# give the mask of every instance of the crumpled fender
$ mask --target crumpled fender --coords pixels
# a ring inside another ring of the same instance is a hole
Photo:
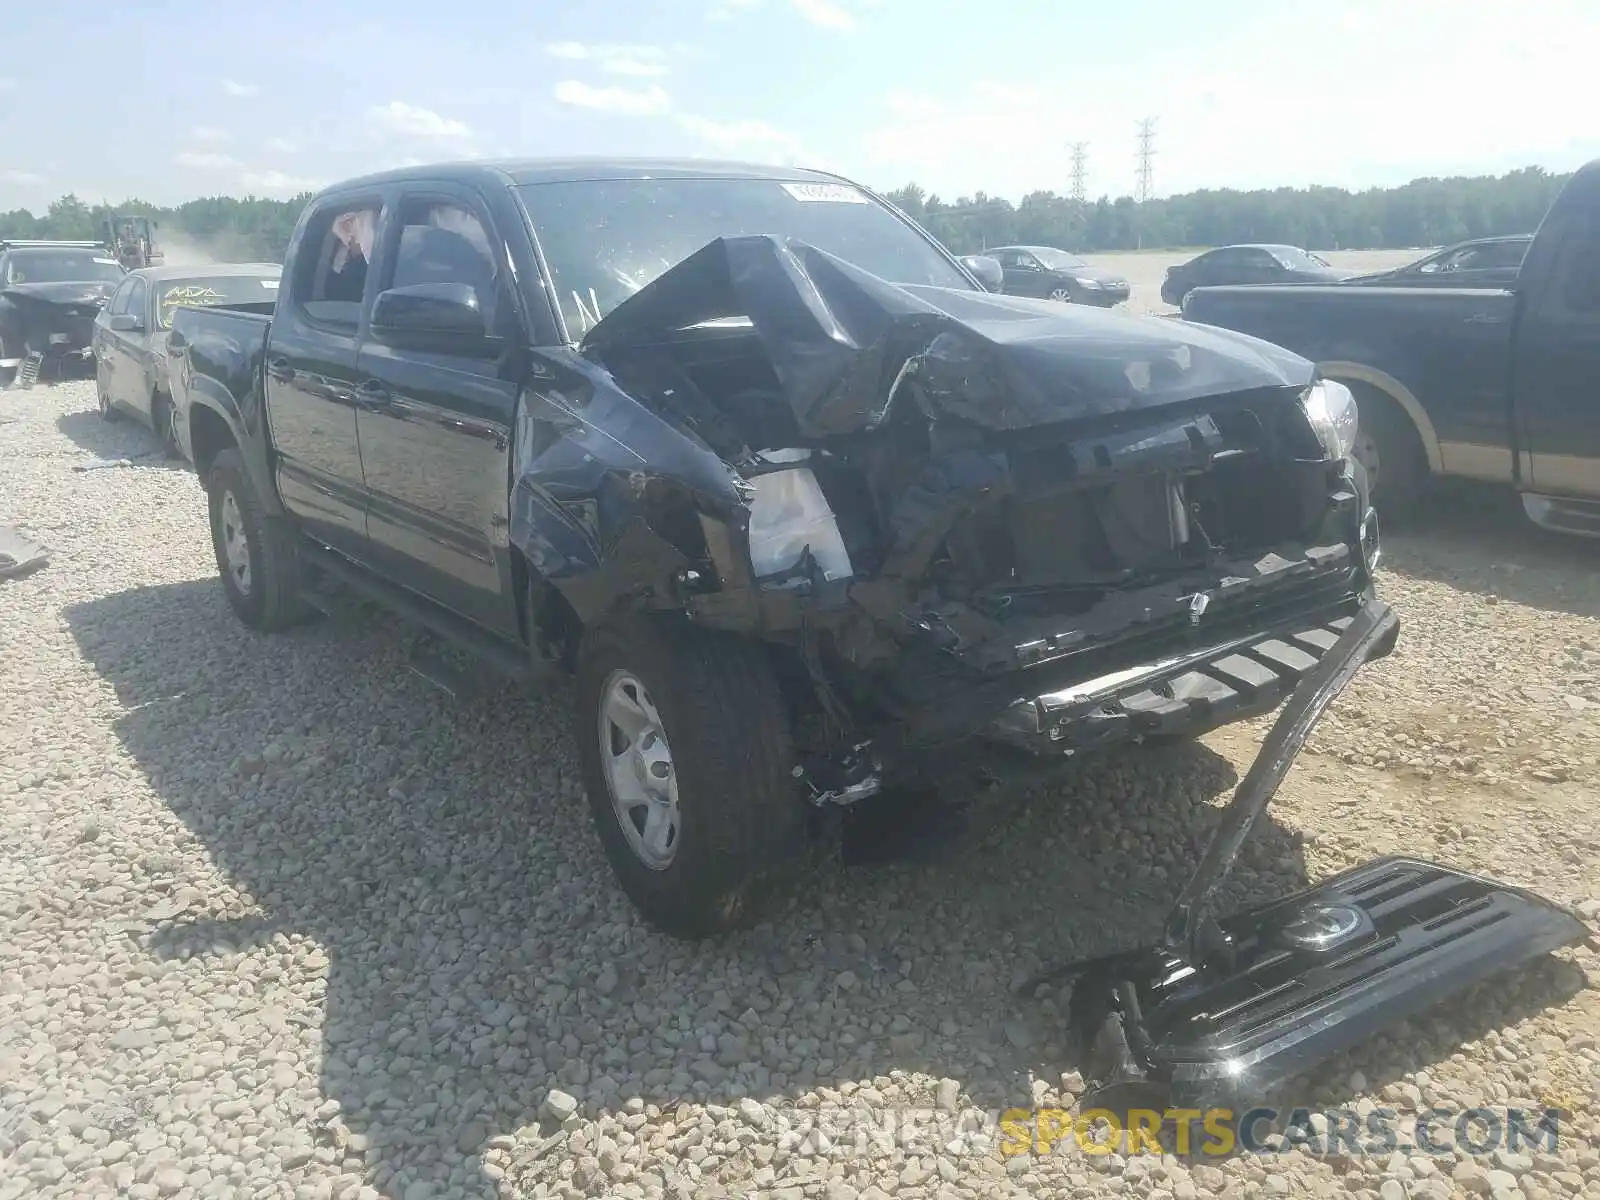
[[[559,590],[586,624],[630,594],[648,590],[688,563],[698,547],[684,544],[699,533],[698,523],[683,524],[683,515],[705,513],[742,527],[749,515],[735,470],[625,392],[604,369],[565,349],[540,353],[518,412],[511,472],[509,539],[536,572]]]

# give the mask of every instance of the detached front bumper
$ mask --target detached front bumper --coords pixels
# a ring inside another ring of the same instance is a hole
[[[994,722],[989,735],[1042,755],[1113,746],[1143,736],[1197,736],[1217,727],[1264,713],[1282,703],[1300,679],[1317,667],[1351,625],[1350,604],[1343,604],[1344,613],[1318,619],[1302,617],[1186,653],[1172,655],[1031,699],[1018,700]],[[1380,658],[1391,652],[1399,632],[1397,622],[1381,646],[1374,647],[1368,658]]]
[[[1471,984],[1583,938],[1588,930],[1578,917],[1527,892],[1416,859],[1381,859],[1288,898],[1217,921],[1209,910],[1218,889],[1321,715],[1366,662],[1394,647],[1399,622],[1382,602],[1371,598],[1347,624],[1313,669],[1303,673],[1240,785],[1193,877],[1178,895],[1159,945],[1059,967],[1023,986],[1028,991],[1047,979],[1071,979],[1070,1026],[1093,1085],[1081,1104],[1113,1111],[1233,1108],[1253,1102],[1323,1058],[1357,1044],[1385,1025],[1419,1012]]]

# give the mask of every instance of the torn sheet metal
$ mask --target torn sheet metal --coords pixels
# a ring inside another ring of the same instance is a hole
[[[803,437],[818,439],[866,430],[881,422],[901,383],[911,379],[935,414],[960,417],[989,429],[1010,430],[1129,412],[1254,389],[1304,387],[1312,382],[1313,364],[1266,342],[1217,329],[993,293],[893,284],[804,242],[769,235],[716,239],[621,303],[587,334],[580,349],[586,357],[609,364],[620,354],[674,339],[681,331],[704,322],[746,318],[760,340]]]

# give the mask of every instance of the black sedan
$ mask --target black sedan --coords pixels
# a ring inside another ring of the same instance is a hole
[[[275,264],[253,263],[189,267],[165,266],[130,271],[94,324],[93,344],[100,414],[108,420],[129,413],[156,431],[169,457],[180,457],[182,444],[174,427],[175,414],[167,372],[166,340],[173,311],[180,306],[221,306],[270,314],[275,305],[281,267]]]
[[[1503,288],[1515,283],[1524,257],[1533,239],[1532,233],[1468,240],[1439,250],[1407,265],[1388,271],[1362,275],[1347,279],[1345,283],[1371,286],[1444,287],[1472,287]]]
[[[1161,299],[1168,304],[1181,307],[1183,299],[1193,288],[1205,286],[1311,283],[1324,284],[1344,281],[1355,273],[1336,268],[1315,254],[1299,247],[1273,244],[1241,244],[1216,248],[1203,253],[1185,263],[1168,269],[1160,291]]]
[[[986,249],[983,253],[999,262],[1003,272],[1005,294],[1041,298],[1108,308],[1129,298],[1130,286],[1126,279],[1086,263],[1075,255],[1056,248],[1037,246],[1008,246]]]

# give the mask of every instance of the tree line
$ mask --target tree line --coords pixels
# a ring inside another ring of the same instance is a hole
[[[1421,178],[1400,186],[1352,191],[1330,187],[1242,190],[1208,189],[1139,202],[1128,196],[1080,202],[1052,191],[1033,191],[1016,203],[981,192],[947,201],[912,182],[886,195],[958,254],[1006,244],[1042,244],[1081,252],[1212,246],[1243,242],[1287,243],[1313,250],[1428,247],[1475,237],[1532,232],[1569,176],[1530,166],[1500,176]],[[165,232],[196,243],[217,259],[280,261],[307,195],[289,199],[206,197],[167,209],[133,199],[115,207],[90,205],[68,194],[37,216],[22,208],[0,215],[0,238],[99,238],[107,215],[130,212],[148,216]]]

